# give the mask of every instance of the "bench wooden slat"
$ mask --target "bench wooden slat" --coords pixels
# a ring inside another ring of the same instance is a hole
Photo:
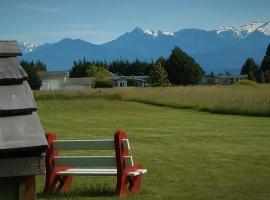
[[[109,139],[105,140],[106,139],[102,140],[58,140],[54,141],[53,146],[54,149],[57,150],[114,150],[115,148],[114,144],[114,140]],[[123,146],[125,150],[130,150],[130,147],[128,139],[123,139]]]
[[[74,169],[70,169],[63,171],[61,171],[56,174],[60,175],[67,175],[84,176],[116,176],[117,174],[117,169],[77,169],[72,168]]]
[[[110,140],[58,140],[54,141],[53,146],[54,149],[57,150],[114,150],[115,148],[114,144],[114,140],[108,139]]]
[[[58,166],[80,167],[94,167],[92,168],[99,167],[97,168],[104,167],[116,167],[116,160],[115,156],[56,156],[55,159],[55,165]]]
[[[128,175],[133,176],[137,176],[141,174],[143,174],[147,172],[147,169],[138,169],[138,170],[131,172],[128,173]]]

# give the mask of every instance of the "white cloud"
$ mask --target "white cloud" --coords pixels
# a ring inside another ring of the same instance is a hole
[[[56,8],[42,6],[28,5],[18,5],[19,8],[22,9],[31,11],[42,12],[58,13],[59,13],[62,11]]]

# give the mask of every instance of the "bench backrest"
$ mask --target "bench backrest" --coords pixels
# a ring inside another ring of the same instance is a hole
[[[114,139],[98,140],[57,140],[55,133],[47,133],[46,135],[48,142],[48,153],[47,159],[52,159],[46,162],[51,163],[49,167],[55,167],[84,168],[116,168],[120,170],[124,167],[130,167],[134,166],[132,156],[127,155],[130,149],[130,145],[125,133],[122,131],[116,131]],[[111,150],[115,151],[115,156],[59,156],[59,151],[63,150],[67,151],[78,150],[92,150],[96,151],[99,150]],[[54,170],[53,168],[49,170]]]

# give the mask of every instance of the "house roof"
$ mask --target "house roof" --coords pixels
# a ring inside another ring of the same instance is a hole
[[[116,80],[132,80],[143,81],[147,81],[149,78],[149,76],[120,76],[113,78]]]
[[[85,77],[83,78],[66,78],[64,82],[65,84],[70,85],[88,85],[92,84],[95,80],[95,77]]]
[[[63,78],[67,77],[67,71],[41,71],[37,73],[39,74],[37,75],[39,75],[41,79],[65,79]]]
[[[0,41],[0,55],[5,55],[6,57],[0,57],[0,159],[4,154],[4,156],[21,154],[23,152],[30,152],[35,153],[40,152],[44,152],[47,146],[47,142],[36,112],[37,108],[36,104],[32,95],[32,92],[27,82],[23,80],[28,76],[17,61],[16,56],[19,55],[18,44],[14,41],[9,42],[7,41]]]

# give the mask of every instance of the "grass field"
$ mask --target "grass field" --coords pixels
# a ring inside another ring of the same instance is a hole
[[[155,106],[134,102],[115,100],[80,98],[74,99],[60,99],[38,100],[39,114],[44,130],[56,132],[60,139],[75,139],[111,138],[116,129],[120,128],[127,131],[131,146],[131,153],[134,157],[135,162],[139,161],[149,170],[144,179],[141,194],[127,199],[138,199],[142,200],[159,199],[204,200],[215,200],[219,199],[234,200],[270,200],[270,118],[232,115],[225,115],[213,114],[191,110],[185,110]],[[118,199],[113,193],[115,182],[115,178],[101,177],[76,177],[72,192],[62,195],[45,195],[41,193],[44,182],[44,178],[40,176],[37,181],[38,199]]]
[[[178,87],[156,88],[131,88],[94,89],[90,89],[81,91],[48,91],[50,92],[38,91],[36,94],[37,99],[67,99],[77,97],[81,98],[98,97],[128,101],[133,101],[145,103],[153,105],[165,106],[174,108],[187,109],[223,114],[231,114],[253,116],[266,116],[270,117],[270,84],[261,85],[255,83],[251,84],[249,80],[248,85],[243,85],[239,84],[227,86],[194,86]]]

